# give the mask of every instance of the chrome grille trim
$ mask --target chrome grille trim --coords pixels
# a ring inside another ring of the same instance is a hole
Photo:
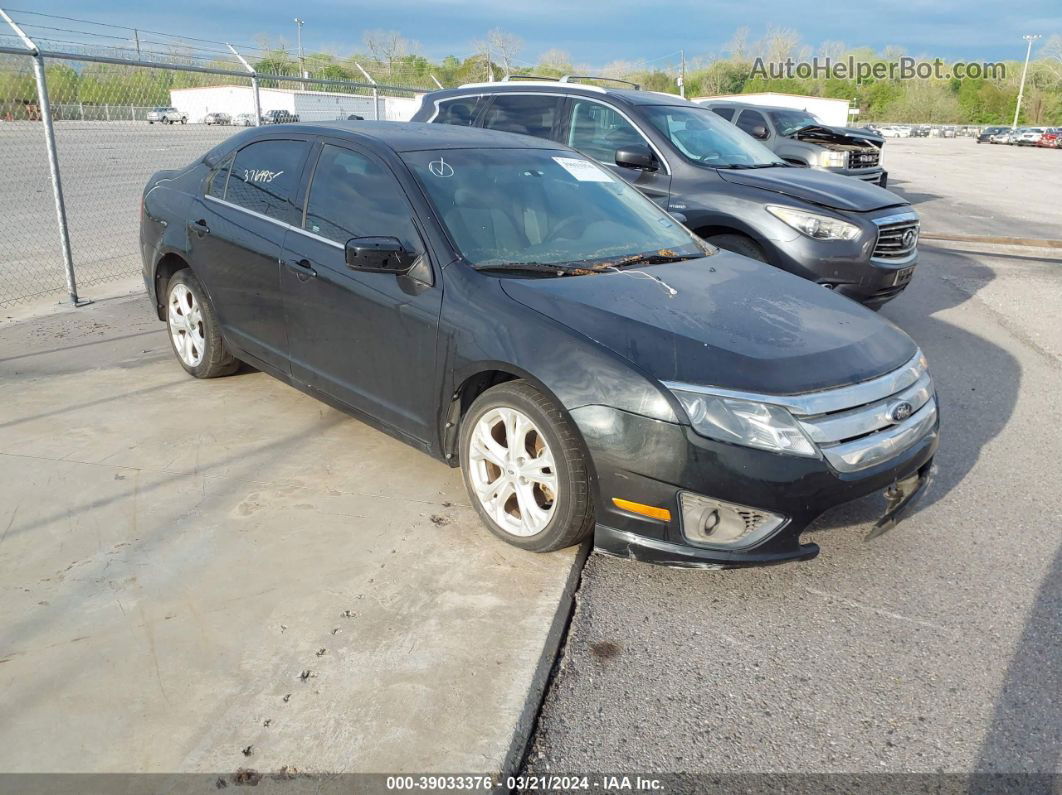
[[[937,418],[937,407],[935,397],[929,400],[924,406],[905,421],[892,427],[849,442],[830,446],[824,445],[819,447],[828,462],[839,472],[855,472],[884,462],[908,449],[926,436],[931,430]]]
[[[917,248],[919,225],[919,219],[917,214],[913,212],[908,212],[872,219],[878,228],[878,237],[871,257],[878,260],[893,261],[910,256]],[[913,243],[908,246],[903,243],[903,235],[910,230],[914,230],[915,236]]]
[[[918,411],[932,398],[933,390],[932,381],[928,373],[924,373],[918,381],[906,389],[880,401],[816,418],[799,420],[804,430],[812,441],[818,443],[832,443],[841,442],[868,434],[896,424],[890,415],[897,405],[903,402],[910,404],[913,413]]]
[[[691,392],[700,392],[722,397],[729,397],[782,406],[795,415],[809,416],[830,413],[872,403],[890,396],[918,381],[927,370],[927,363],[920,350],[905,365],[883,376],[845,387],[815,392],[785,395],[775,395],[749,392],[674,382],[663,382],[668,388]]]

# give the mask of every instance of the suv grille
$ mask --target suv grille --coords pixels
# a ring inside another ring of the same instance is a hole
[[[810,439],[817,445],[828,462],[839,472],[852,472],[867,468],[888,460],[915,444],[928,434],[936,423],[937,411],[934,386],[922,355],[918,355],[903,367],[881,378],[839,390],[817,393],[819,406],[808,404],[807,409],[824,409],[819,414],[802,415],[791,409]]]
[[[878,165],[880,161],[880,154],[879,150],[856,151],[850,152],[850,167],[855,168],[860,168],[873,167]]]
[[[873,220],[878,226],[878,237],[872,257],[876,259],[889,260],[895,260],[907,258],[916,250],[919,230],[919,223],[918,216],[914,213],[906,213]]]

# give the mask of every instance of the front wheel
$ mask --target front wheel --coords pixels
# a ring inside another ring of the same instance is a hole
[[[188,268],[176,272],[167,283],[166,319],[172,348],[182,367],[190,374],[197,378],[210,378],[232,374],[238,367],[238,361],[227,351],[222,338],[216,313],[194,273]]]
[[[497,385],[479,396],[465,414],[461,428],[461,459],[464,481],[474,508],[491,531],[510,544],[530,551],[549,552],[579,543],[592,532],[594,520],[588,463],[575,426],[561,407],[526,381],[516,380]]]

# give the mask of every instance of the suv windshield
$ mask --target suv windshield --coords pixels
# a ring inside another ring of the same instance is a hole
[[[698,164],[719,168],[751,168],[786,165],[772,151],[707,108],[680,106],[644,106],[643,111],[653,125],[688,159]]]
[[[523,149],[466,149],[456,150],[406,152],[402,157],[423,187],[463,258],[478,268],[535,272],[551,275],[576,274],[625,266],[703,257],[714,251],[627,183],[582,156],[567,150]]]
[[[800,129],[812,125],[823,125],[822,121],[809,112],[796,110],[787,110],[783,111],[770,111],[769,115],[776,128],[781,136],[788,136]]]

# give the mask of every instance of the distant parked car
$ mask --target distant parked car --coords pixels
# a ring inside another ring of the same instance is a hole
[[[1062,148],[1062,128],[1057,127],[1046,129],[1037,144],[1038,147],[1051,148]]]
[[[991,126],[983,129],[977,137],[977,143],[998,143],[998,141],[994,138],[1010,130],[1008,128],[999,126]]]
[[[229,114],[221,112],[213,112],[207,114],[204,118],[204,123],[208,125],[228,125],[232,124],[232,119]]]
[[[364,120],[363,116],[356,114],[351,114],[347,116],[347,120],[360,121]]]
[[[180,111],[173,107],[157,107],[148,113],[146,118],[149,124],[153,124],[156,122],[167,124],[179,123],[186,124],[188,119],[187,114]]]
[[[948,126],[950,127],[943,127],[941,131],[941,137],[948,138],[956,138],[956,128]]]
[[[1046,128],[1036,127],[1027,127],[1018,129],[1015,136],[1012,137],[1012,143],[1025,146],[1030,145],[1035,146],[1040,140]]]
[[[286,110],[281,109],[279,110],[271,110],[262,114],[262,124],[271,124],[294,123],[299,121],[299,116]]]
[[[919,125],[911,129],[911,137],[929,137],[932,128],[928,125]]]
[[[232,123],[236,126],[244,126],[246,127],[255,126],[255,120],[256,118],[254,113],[241,113],[234,116]]]
[[[884,126],[877,129],[878,134],[885,138],[896,138],[901,137],[899,132],[896,127],[890,126]]]

